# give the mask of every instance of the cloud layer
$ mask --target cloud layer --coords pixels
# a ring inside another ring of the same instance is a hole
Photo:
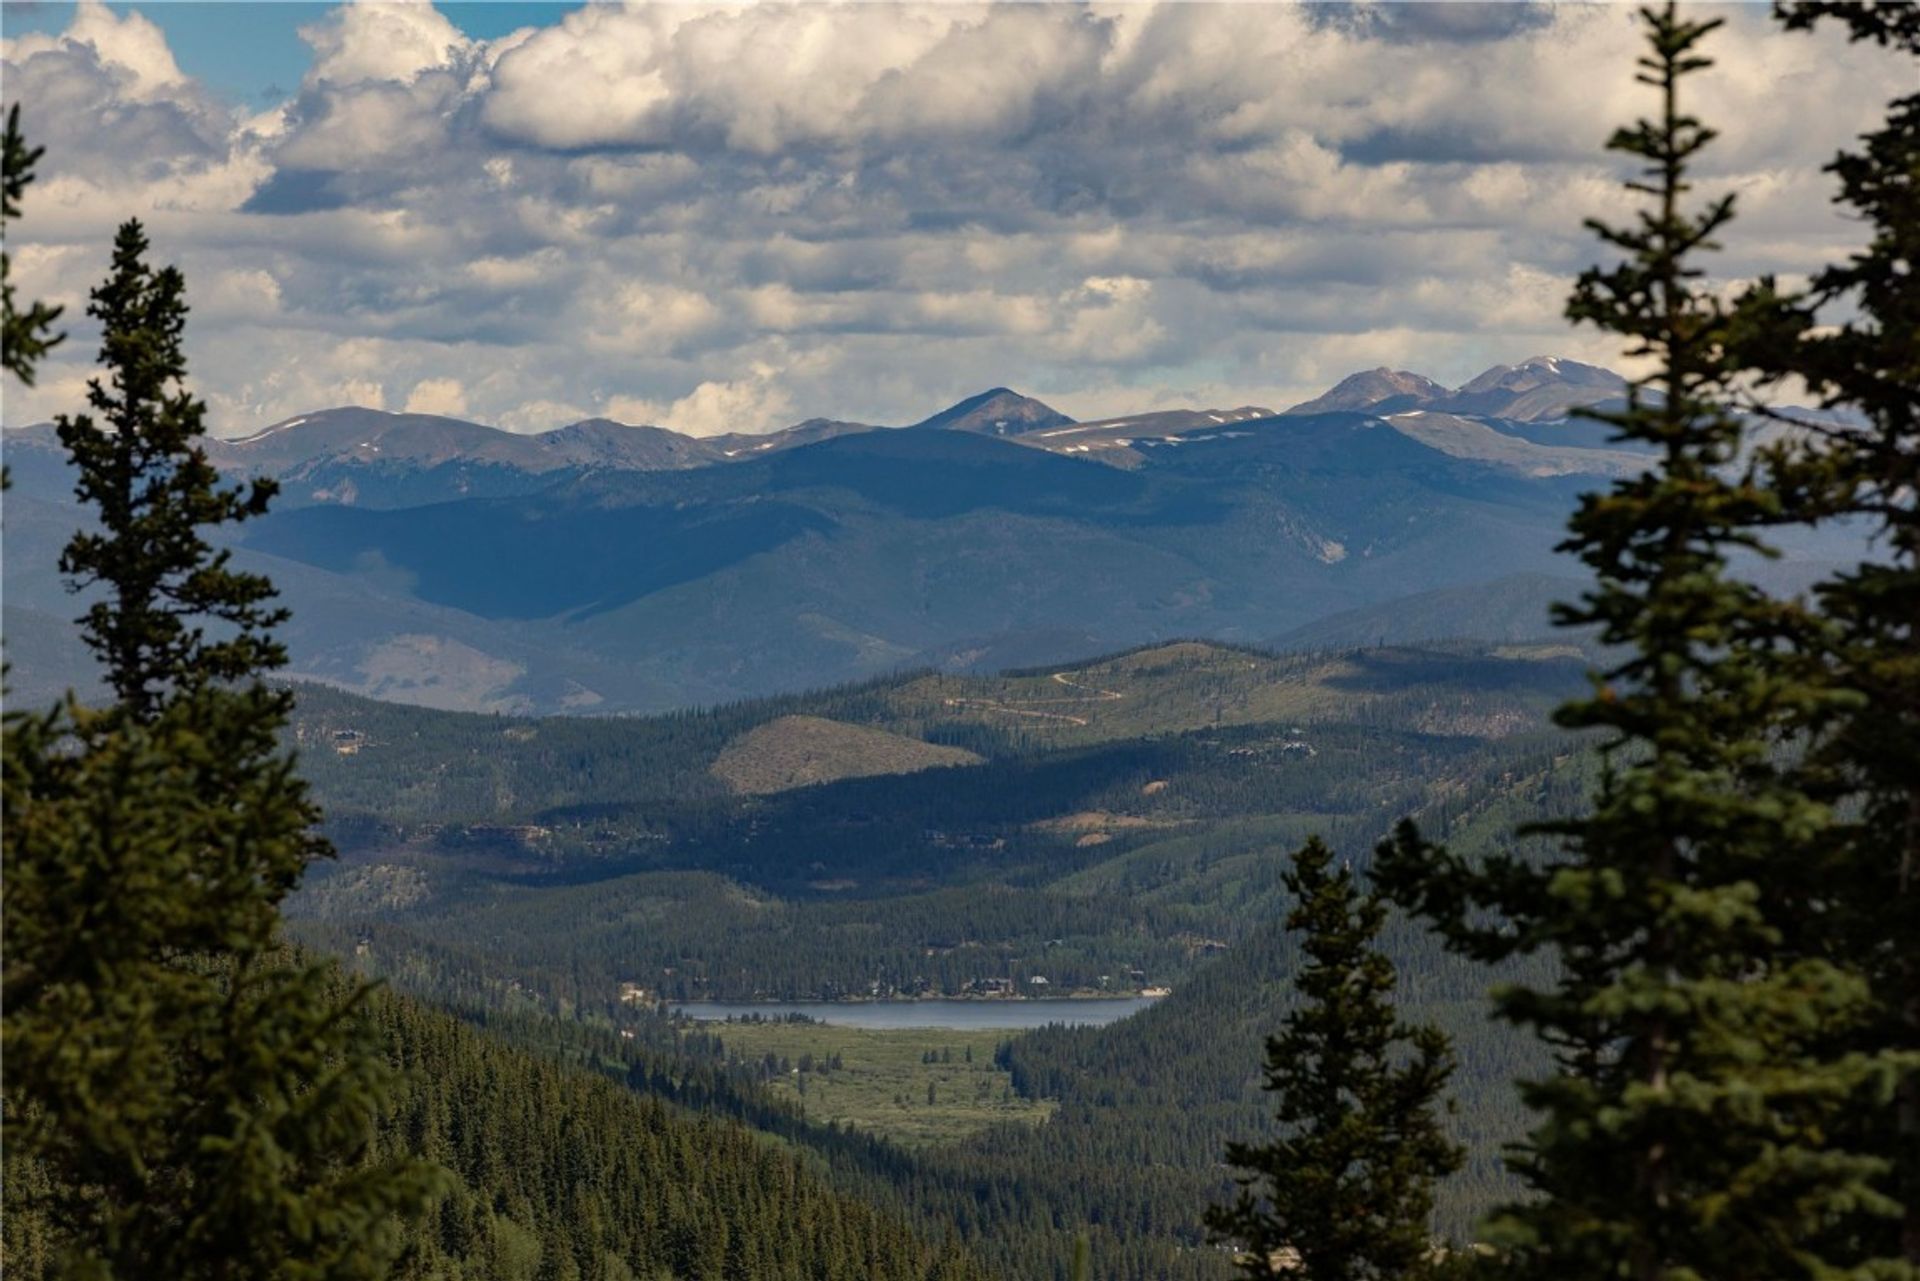
[[[813,414],[906,422],[986,385],[1012,384],[1084,417],[1167,404],[1287,403],[1362,365],[1411,366],[1447,380],[1543,350],[1614,362],[1614,345],[1559,318],[1569,278],[1601,252],[1579,223],[1628,210],[1604,136],[1650,104],[1630,73],[1639,35],[1626,7],[1508,5],[591,5],[548,27],[476,42],[427,3],[354,3],[303,29],[314,62],[290,100],[257,116],[236,115],[181,72],[153,22],[82,2],[67,33],[6,41],[4,86],[47,155],[13,241],[22,288],[81,312],[117,220],[137,214],[189,280],[194,378],[225,434],[337,402],[457,413],[529,431],[598,413],[693,431],[762,430]],[[1802,273],[1844,252],[1858,233],[1834,215],[1822,164],[1902,90],[1912,68],[1890,55],[1775,30],[1760,7],[1730,9],[1695,109],[1725,132],[1703,170],[1703,186],[1739,192],[1742,216],[1727,238],[1726,274]],[[80,325],[34,392],[9,395],[9,423],[76,407],[93,342]]]

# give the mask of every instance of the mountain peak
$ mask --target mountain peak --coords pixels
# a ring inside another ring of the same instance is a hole
[[[1534,356],[1516,365],[1497,365],[1476,376],[1435,409],[1527,421],[1545,421],[1564,418],[1572,408],[1611,400],[1625,395],[1626,381],[1611,370],[1560,357]]]
[[[1620,376],[1607,369],[1552,355],[1532,356],[1516,365],[1495,365],[1460,387],[1461,394],[1477,394],[1498,389],[1522,391],[1554,382],[1578,386],[1616,388],[1622,383]]]
[[[1039,401],[1019,394],[1006,387],[996,387],[963,400],[913,426],[917,429],[955,430],[994,436],[1014,436],[1051,427],[1070,425],[1074,420]]]
[[[408,459],[426,466],[473,454],[515,448],[511,434],[480,424],[440,415],[399,412],[349,405],[313,411],[277,422],[245,437],[207,442],[216,465],[237,464],[251,468],[284,466],[328,458],[352,457],[362,462]]]
[[[1349,375],[1320,397],[1298,404],[1284,412],[1293,415],[1315,414],[1348,411],[1366,411],[1376,413],[1391,413],[1421,405],[1449,394],[1448,389],[1426,376],[1403,370],[1394,370],[1382,367]]]

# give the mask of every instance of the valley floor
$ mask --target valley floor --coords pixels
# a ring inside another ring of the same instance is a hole
[[[901,1029],[878,1030],[794,1021],[748,1021],[705,1025],[705,1029],[724,1044],[726,1060],[757,1072],[773,1096],[793,1102],[812,1121],[878,1134],[909,1147],[962,1140],[992,1125],[1008,1122],[1037,1124],[1053,1112],[1053,1102],[1025,1097],[1013,1090],[1011,1074],[996,1064],[996,1054],[1015,1033],[999,1030]]]

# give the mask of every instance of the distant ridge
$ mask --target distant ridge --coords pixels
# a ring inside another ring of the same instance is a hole
[[[1542,573],[1519,573],[1481,582],[1418,593],[1335,613],[1277,636],[1270,643],[1275,650],[1295,651],[1420,644],[1446,640],[1472,639],[1487,642],[1515,642],[1559,637],[1576,643],[1581,634],[1556,628],[1550,613],[1553,603],[1575,600],[1587,585],[1582,579]]]
[[[709,704],[925,666],[951,673],[1024,666],[1181,635],[1318,644],[1547,636],[1543,597],[1502,576],[1567,572],[1554,550],[1577,498],[1648,462],[1604,424],[1553,416],[1622,385],[1605,369],[1547,356],[1490,369],[1456,390],[1404,370],[1367,371],[1331,401],[1362,409],[1276,415],[1259,406],[1166,408],[1084,422],[999,386],[901,429],[820,416],[776,432],[700,437],[598,417],[532,436],[447,417],[338,407],[287,418],[248,440],[207,442],[228,476],[271,475],[282,483],[272,514],[237,531],[236,565],[269,575],[295,613],[285,632],[293,676],[425,705],[495,711],[616,713]],[[7,431],[6,605],[27,610],[13,661],[17,687],[62,681],[73,603],[56,567],[76,522],[67,455],[46,425]],[[1784,570],[1856,559],[1849,535],[1783,540]],[[1440,407],[1458,401],[1531,416],[1532,421]],[[1379,608],[1302,633],[1332,612]],[[1413,409],[1391,409],[1392,397],[1428,398]]]
[[[1560,357],[1536,356],[1515,365],[1496,365],[1454,390],[1420,374],[1381,368],[1349,375],[1320,396],[1287,409],[1288,416],[1347,411],[1387,415],[1417,410],[1496,417],[1517,422],[1541,422],[1565,418],[1573,408],[1615,400],[1625,396],[1626,379],[1611,370]]]

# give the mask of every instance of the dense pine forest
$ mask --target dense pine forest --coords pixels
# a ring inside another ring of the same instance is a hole
[[[494,1281],[622,1281],[626,1278],[876,1278],[894,1281],[964,1281],[989,1275],[946,1235],[918,1232],[901,1218],[831,1188],[817,1166],[748,1123],[773,1117],[739,1103],[719,1112],[696,1079],[652,1079],[639,1055],[622,1062],[618,1042],[596,1046],[561,1033],[519,1035],[547,1046],[543,1054],[394,994],[375,994],[365,1014],[402,1082],[367,1154],[423,1156],[445,1173],[432,1210],[402,1233],[391,1277],[484,1278]],[[7,1264],[30,1277],[51,1269],[54,1249],[33,1201],[34,1171],[9,1191]],[[698,1112],[668,1099],[675,1097],[708,1103]]]

